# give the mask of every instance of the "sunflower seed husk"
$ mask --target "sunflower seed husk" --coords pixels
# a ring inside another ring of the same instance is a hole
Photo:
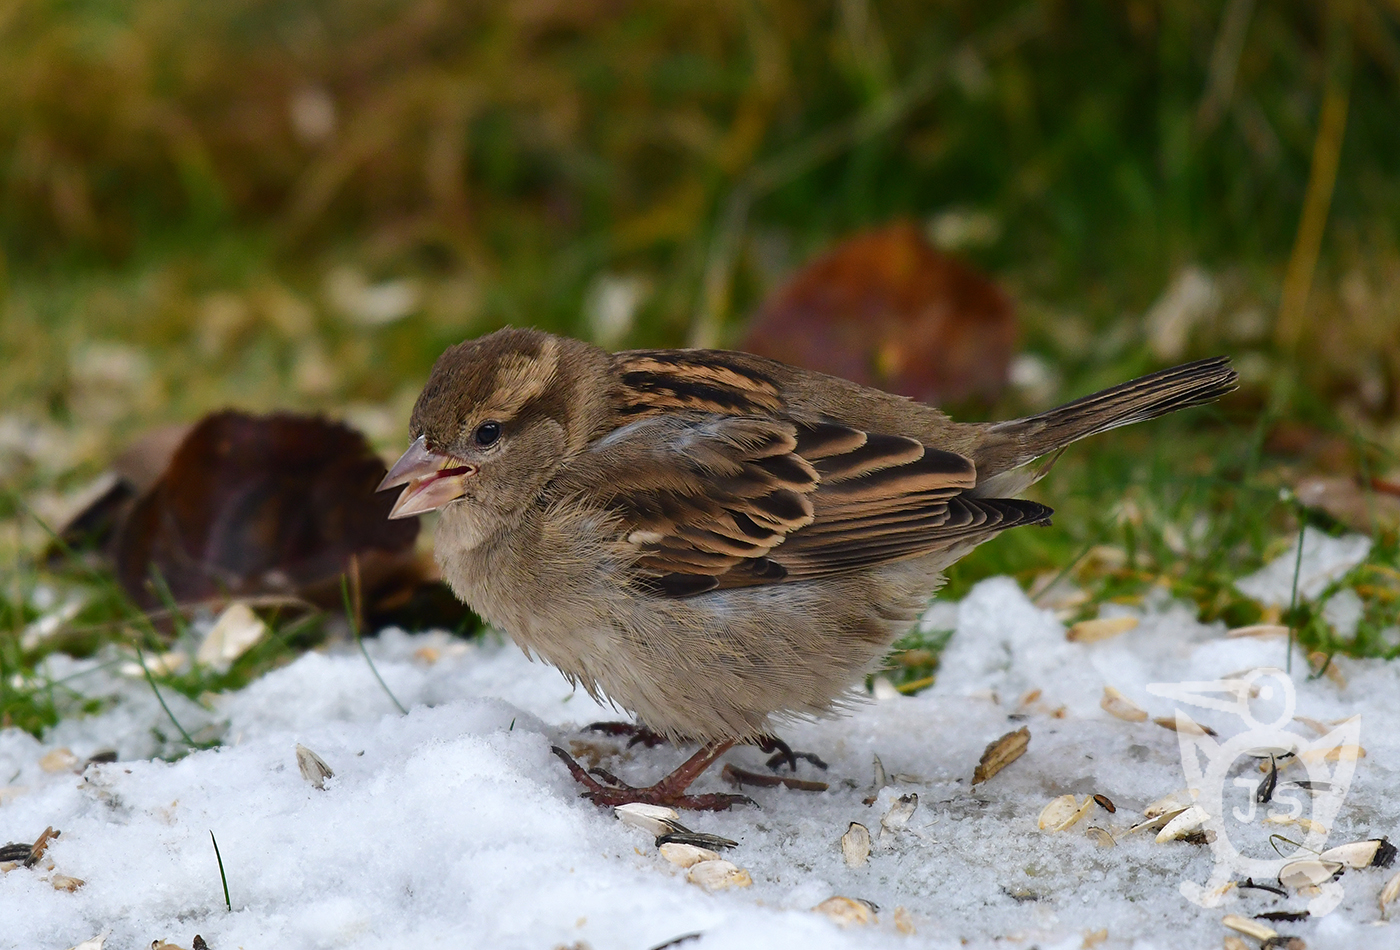
[[[1059,832],[1067,830],[1079,822],[1087,813],[1094,803],[1092,797],[1086,797],[1082,803],[1073,794],[1065,794],[1054,799],[1043,808],[1038,820],[1040,830],[1050,832]]]
[[[55,890],[73,892],[82,887],[86,882],[82,879],[61,874],[54,874],[50,879],[50,883]]]
[[[1197,723],[1189,717],[1182,715],[1178,717],[1160,717],[1153,719],[1154,724],[1175,732],[1183,732],[1189,735],[1200,736],[1204,735],[1217,736],[1217,732],[1210,727]]]
[[[654,836],[660,836],[672,832],[678,823],[679,813],[668,807],[635,802],[615,806],[614,811],[618,818],[625,823],[643,830]]]
[[[1254,920],[1233,914],[1225,916],[1221,921],[1223,925],[1237,932],[1261,941],[1269,940],[1279,935],[1276,930]]]
[[[315,788],[324,791],[326,779],[333,777],[333,771],[317,753],[298,742],[295,747],[296,758],[302,777]]]
[[[1303,859],[1288,863],[1279,871],[1278,878],[1280,884],[1291,889],[1298,889],[1310,886],[1318,886],[1336,879],[1345,870],[1345,866],[1339,862],[1316,859]]]
[[[1223,950],[1249,950],[1249,946],[1239,937],[1232,935],[1227,935],[1224,940],[1223,945]]]
[[[1391,877],[1381,890],[1379,897],[1380,910],[1382,917],[1388,919],[1388,906],[1400,898],[1400,872]]]
[[[862,824],[855,822],[851,822],[846,833],[841,837],[841,846],[844,860],[847,866],[853,868],[860,867],[866,864],[871,850],[871,837],[867,828]]]
[[[1170,813],[1176,813],[1193,805],[1197,795],[1196,791],[1192,789],[1180,789],[1144,807],[1142,814],[1147,818],[1154,818]]]
[[[896,799],[881,820],[881,838],[885,837],[902,831],[908,824],[918,806],[918,795],[914,793],[908,793]]]
[[[1289,632],[1289,627],[1279,624],[1262,623],[1230,629],[1226,634],[1226,638],[1263,637],[1286,636]]]
[[[713,850],[727,850],[737,847],[738,842],[719,836],[711,834],[691,831],[680,825],[681,831],[671,831],[657,837],[655,843],[658,848],[669,843],[683,844]]]
[[[748,887],[753,883],[749,872],[726,860],[720,859],[700,862],[690,867],[687,874],[688,880],[707,890],[714,891],[737,887]]]
[[[1086,834],[1098,847],[1106,849],[1116,847],[1116,841],[1113,835],[1104,828],[1097,826],[1091,826],[1086,829]]]
[[[1155,839],[1158,844],[1182,838],[1198,830],[1205,821],[1209,819],[1209,815],[1200,807],[1193,805],[1176,815],[1167,822],[1158,833]]]
[[[1101,708],[1116,718],[1131,722],[1144,722],[1148,717],[1147,711],[1131,701],[1115,688],[1111,686],[1105,686],[1100,703]]]
[[[811,909],[815,912],[820,913],[842,926],[873,924],[876,920],[875,913],[877,908],[869,901],[833,895]]]
[[[1103,808],[1111,814],[1116,813],[1116,807],[1112,801],[1106,796],[1101,794],[1094,794],[1093,799],[1099,806]]]
[[[1109,639],[1136,628],[1140,624],[1136,617],[1126,616],[1124,617],[1089,619],[1073,624],[1066,633],[1066,639],[1072,642],[1091,643]]]
[[[987,745],[974,772],[972,784],[975,785],[988,780],[1024,754],[1028,747],[1030,739],[1029,727],[1023,727],[1015,731],[1004,735]]]
[[[720,860],[720,855],[714,851],[692,845],[669,841],[660,845],[659,850],[661,856],[671,863],[682,868],[689,868],[703,861]]]

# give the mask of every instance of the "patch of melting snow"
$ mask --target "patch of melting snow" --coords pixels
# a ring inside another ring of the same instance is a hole
[[[1210,895],[1219,905],[1208,910],[1184,898],[1180,884],[1211,879],[1213,849],[1183,769],[1175,702],[1147,689],[1150,683],[1200,683],[1285,664],[1283,637],[1228,636],[1224,625],[1200,625],[1189,608],[1163,599],[1113,614],[1137,620],[1111,637],[1071,640],[1053,611],[1036,607],[1010,579],[991,579],[939,615],[957,625],[933,689],[860,705],[849,717],[779,729],[791,746],[821,754],[828,771],[802,763],[799,775],[831,784],[823,794],[776,788],[748,789],[761,807],[679,816],[689,830],[737,842],[735,848],[656,844],[659,815],[619,815],[586,802],[549,747],[585,739],[623,779],[649,781],[678,764],[690,750],[634,747],[578,732],[584,724],[616,716],[507,643],[464,644],[441,633],[386,631],[367,644],[382,677],[410,712],[400,716],[353,648],[306,655],[207,708],[166,695],[185,728],[215,730],[225,745],[168,762],[143,758],[170,746],[170,723],[147,689],[92,660],[54,659],[54,669],[89,694],[113,697],[102,714],[64,721],[43,743],[13,729],[0,731],[0,838],[24,843],[53,827],[40,868],[16,864],[0,876],[0,930],[17,946],[62,950],[109,931],[108,946],[191,945],[197,932],[211,948],[250,946],[654,947],[691,933],[685,948],[941,947],[1219,946],[1241,920],[1304,939],[1310,948],[1400,944],[1399,924],[1378,924],[1400,891],[1393,869],[1363,865],[1400,834],[1399,664],[1350,661],[1346,689],[1327,679],[1296,678],[1300,737],[1359,714],[1365,755],[1327,837],[1328,863],[1291,868],[1286,881],[1227,882]],[[1255,918],[1307,908],[1306,888],[1342,887],[1340,906],[1320,919]],[[1202,738],[1224,743],[1241,731],[1225,714],[1191,710]],[[972,774],[986,753],[1014,740],[1017,755],[975,787]],[[1278,761],[1276,788],[1306,800],[1304,765]],[[1232,774],[1262,779],[1271,761],[1241,756]],[[761,773],[766,753],[741,747],[727,760]],[[209,832],[217,835],[233,910],[227,911]],[[1107,688],[1132,707],[1129,718],[1100,707]],[[1302,838],[1306,828],[1259,822],[1260,832]],[[725,791],[717,768],[694,791]],[[106,748],[119,750],[118,762],[88,761]]]

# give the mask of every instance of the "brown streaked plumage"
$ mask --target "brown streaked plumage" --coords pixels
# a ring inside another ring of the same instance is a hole
[[[946,567],[980,543],[1009,527],[1049,523],[1050,508],[1015,497],[1049,468],[1029,464],[1091,434],[1215,399],[1237,384],[1225,358],[1206,360],[1156,373],[1035,416],[994,424],[960,424],[931,406],[740,352],[656,349],[611,354],[588,344],[535,331],[509,328],[449,349],[439,360],[411,415],[412,445],[380,487],[405,486],[393,517],[441,508],[436,554],[446,579],[465,602],[596,697],[611,699],[658,733],[705,744],[684,767],[648,790],[600,784],[568,762],[598,802],[651,801],[694,807],[728,807],[734,796],[687,796],[685,787],[733,742],[765,736],[784,717],[823,715],[837,709],[924,607]]]

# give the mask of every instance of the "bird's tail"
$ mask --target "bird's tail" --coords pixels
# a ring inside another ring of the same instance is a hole
[[[979,474],[979,490],[984,472],[990,477],[1019,467],[1081,439],[1111,429],[1155,418],[1177,410],[1210,402],[1236,388],[1239,379],[1228,357],[1213,357],[1159,371],[1073,401],[1039,414],[997,424],[987,429],[987,437],[974,457]]]

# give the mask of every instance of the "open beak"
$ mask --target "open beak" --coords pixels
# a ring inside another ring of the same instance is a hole
[[[465,480],[476,473],[477,467],[454,457],[435,453],[427,449],[424,436],[420,436],[391,468],[376,490],[381,491],[402,485],[406,486],[388,516],[390,519],[405,518],[438,509],[465,494]]]

